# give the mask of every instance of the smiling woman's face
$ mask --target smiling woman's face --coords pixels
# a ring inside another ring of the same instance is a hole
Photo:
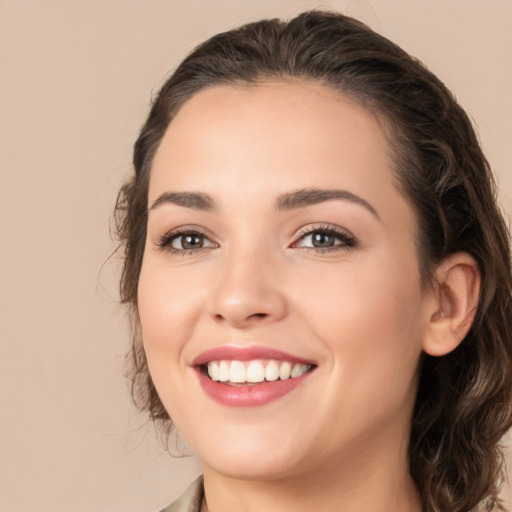
[[[355,103],[323,86],[299,81],[236,87],[224,86],[203,90],[186,102],[170,125],[155,156],[150,179],[148,232],[139,285],[139,311],[149,368],[160,397],[179,431],[203,460],[205,469],[240,478],[273,479],[364,459],[393,456],[405,459],[426,315],[426,292],[422,286],[416,246],[416,223],[412,209],[396,187],[390,147],[376,119]]]

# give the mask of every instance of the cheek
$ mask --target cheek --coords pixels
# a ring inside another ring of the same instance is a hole
[[[354,384],[354,389],[360,389],[362,393],[383,393],[395,389],[398,394],[407,389],[414,377],[421,351],[422,296],[418,272],[413,265],[395,265],[366,266],[359,271],[343,271],[336,275],[320,274],[315,286],[303,292],[302,296],[308,298],[303,311],[309,310],[317,335],[331,352],[335,369],[342,380]]]
[[[138,288],[138,302],[139,314],[145,338],[152,344],[157,342],[163,336],[162,342],[179,344],[192,324],[194,319],[199,312],[204,301],[204,288],[193,284],[202,281],[200,277],[195,275],[193,279],[180,277],[185,272],[170,272],[164,263],[150,261],[142,266]]]
[[[194,327],[194,319],[200,314],[202,301],[199,291],[190,286],[184,287],[175,276],[171,279],[167,270],[159,265],[151,264],[143,265],[139,281],[138,294],[138,308],[142,331],[144,348],[153,380],[160,392],[159,382],[163,379],[171,378],[177,373],[168,370],[186,365],[182,355],[184,346]]]
[[[386,266],[382,260],[379,265],[352,265],[330,271],[316,272],[314,281],[303,279],[307,286],[301,290],[301,295],[308,304],[308,309],[315,312],[314,316],[322,319],[322,325],[338,330],[340,336],[349,331],[356,330],[371,332],[375,330],[383,331],[381,335],[389,334],[405,326],[418,326],[422,295],[419,275],[413,266],[405,264],[401,266],[397,263]],[[375,341],[369,338],[368,343]]]
[[[184,352],[186,342],[190,337],[194,327],[194,319],[200,310],[200,299],[190,286],[186,290],[175,276],[171,279],[167,270],[153,261],[141,268],[138,291],[138,306],[142,332],[144,349],[151,378],[162,402],[174,422],[180,417],[175,418],[175,411],[187,411],[190,407],[190,400],[180,392],[187,383],[186,379],[191,378]]]

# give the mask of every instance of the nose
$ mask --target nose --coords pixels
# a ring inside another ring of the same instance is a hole
[[[211,312],[216,322],[224,322],[237,329],[246,329],[253,325],[278,321],[285,317],[287,313],[287,304],[284,291],[278,276],[279,271],[277,263],[269,256],[258,252],[245,251],[226,259],[223,263],[223,269],[217,277],[217,287],[212,295]]]

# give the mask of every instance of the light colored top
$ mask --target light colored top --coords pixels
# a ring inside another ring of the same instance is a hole
[[[203,477],[201,476],[196,479],[180,497],[172,503],[159,512],[200,512],[204,494],[203,483]]]

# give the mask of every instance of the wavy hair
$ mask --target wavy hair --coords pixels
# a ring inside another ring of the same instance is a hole
[[[132,349],[128,358],[132,392],[136,404],[169,433],[172,423],[152,383],[142,345],[137,306],[137,291],[146,235],[148,185],[153,157],[168,126],[183,103],[200,89],[223,84],[250,84],[271,80],[303,79],[323,84],[358,102],[380,120],[394,150],[397,184],[414,209],[419,223],[418,248],[422,276],[427,284],[432,279],[436,266],[449,254],[462,250],[473,255],[483,278],[477,315],[469,332],[457,349],[442,357],[423,356],[409,444],[410,471],[427,512],[467,512],[471,510],[503,510],[498,495],[503,469],[500,441],[512,423],[512,286],[509,232],[498,207],[494,181],[470,120],[443,83],[421,64],[396,45],[358,21],[337,13],[310,10],[288,21],[263,20],[214,36],[196,48],[178,67],[158,93],[134,147],[134,175],[120,190],[116,206],[117,231],[125,256],[120,288],[122,302],[129,306],[132,323]]]

